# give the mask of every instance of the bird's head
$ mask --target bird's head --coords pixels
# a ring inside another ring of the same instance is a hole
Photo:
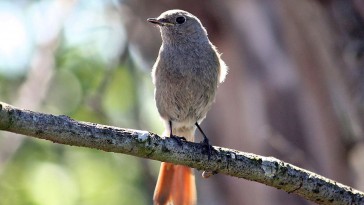
[[[163,41],[169,41],[174,42],[178,41],[195,40],[199,41],[202,40],[207,40],[207,33],[205,29],[198,18],[188,12],[181,10],[170,10],[162,13],[159,17],[155,18],[149,18],[146,20],[157,25],[161,28],[160,29]]]

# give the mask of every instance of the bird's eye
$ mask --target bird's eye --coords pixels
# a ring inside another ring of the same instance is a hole
[[[176,18],[176,22],[179,24],[183,24],[186,20],[186,18],[182,16]]]

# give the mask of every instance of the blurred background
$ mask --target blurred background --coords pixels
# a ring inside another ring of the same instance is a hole
[[[78,120],[163,133],[163,124],[159,119],[153,97],[153,87],[150,76],[151,68],[157,56],[161,41],[158,28],[146,22],[147,17],[156,17],[165,10],[177,8],[187,10],[199,17],[209,34],[210,39],[218,48],[231,71],[224,84],[220,86],[215,104],[202,125],[212,144],[278,158],[364,191],[364,1],[358,0],[231,0],[227,1],[159,0],[91,0],[19,0],[13,1],[1,0],[0,5],[0,100],[19,107],[47,113],[67,115]],[[159,167],[159,162],[123,155],[82,148],[61,145],[0,131],[0,205],[91,205],[150,204]],[[312,204],[291,194],[258,183],[221,175],[217,175],[207,180],[200,179],[201,173],[196,172],[200,205],[239,204]]]

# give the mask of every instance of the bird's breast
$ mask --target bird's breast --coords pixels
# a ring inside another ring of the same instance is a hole
[[[168,49],[164,49],[164,52],[161,52],[159,61],[155,67],[154,75],[156,88],[155,96],[158,109],[162,117],[172,120],[177,121],[191,120],[197,121],[204,118],[211,104],[214,99],[218,80],[218,62],[212,52],[208,52],[197,49],[179,49],[172,51],[168,51]]]

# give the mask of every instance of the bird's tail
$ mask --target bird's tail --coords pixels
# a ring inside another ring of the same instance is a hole
[[[180,165],[175,165],[170,163],[162,162],[154,194],[153,200],[155,205],[165,205],[169,204],[178,205],[195,205],[197,197],[196,190],[195,181],[195,177],[192,169],[188,167]],[[185,137],[188,140],[193,141],[193,136],[194,130],[188,131],[184,130],[184,132],[176,132],[176,135]]]
[[[169,204],[178,205],[192,205],[196,204],[196,197],[195,178],[192,169],[188,167],[180,165],[175,165],[170,163],[162,162],[158,179],[154,194],[154,205],[165,205]]]

